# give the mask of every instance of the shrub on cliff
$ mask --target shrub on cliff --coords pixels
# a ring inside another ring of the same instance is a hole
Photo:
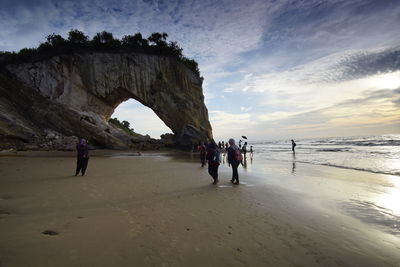
[[[130,128],[130,124],[129,122],[124,120],[125,121],[120,121],[116,118],[110,118],[108,122],[121,129],[125,132],[131,135],[137,135],[134,131],[134,129],[132,128]]]
[[[18,53],[12,52],[0,52],[0,63],[24,62],[25,61],[39,60],[60,54],[85,51],[95,52],[99,51],[106,52],[140,52],[174,57],[186,66],[200,77],[200,73],[197,62],[184,56],[182,48],[175,42],[167,42],[168,33],[152,33],[147,39],[143,38],[141,33],[137,33],[133,35],[125,35],[122,39],[114,38],[112,33],[104,31],[98,33],[91,39],[81,31],[73,28],[68,34],[68,38],[64,39],[61,35],[55,34],[51,34],[46,37],[46,41],[42,43],[36,48],[27,48],[21,49]]]

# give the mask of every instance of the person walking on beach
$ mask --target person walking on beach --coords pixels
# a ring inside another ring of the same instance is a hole
[[[244,159],[246,159],[247,147],[247,142],[245,142],[242,148],[243,156],[244,154]]]
[[[252,160],[253,157],[253,147],[251,144],[250,149],[250,156]]]
[[[89,158],[88,147],[86,140],[83,138],[82,137],[79,141],[79,142],[76,147],[77,151],[77,165],[75,177],[76,176],[79,174],[80,171],[82,174],[82,176],[84,176],[87,168]]]
[[[204,142],[201,142],[199,146],[198,147],[199,152],[200,150],[200,155],[201,167],[203,167],[206,163],[206,145],[205,147]]]
[[[228,165],[231,166],[232,166],[232,177],[231,182],[235,184],[239,184],[238,166],[243,159],[241,152],[238,146],[235,145],[235,140],[231,138],[229,141],[230,146],[228,149]]]
[[[296,144],[292,138],[291,140],[292,146],[292,150],[294,154],[295,152],[295,148]]]
[[[220,164],[219,160],[220,156],[220,154],[215,142],[212,141],[208,147],[207,150],[208,170],[208,171],[210,175],[213,179],[214,180],[213,184],[219,183],[218,182],[218,168]]]

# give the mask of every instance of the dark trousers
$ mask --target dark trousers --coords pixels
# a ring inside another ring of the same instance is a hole
[[[88,164],[88,158],[82,158],[78,157],[77,162],[76,174],[74,175],[78,175],[81,170],[82,174],[83,175],[84,175]]]
[[[201,166],[204,167],[202,166],[206,165],[206,153],[205,152],[201,152],[200,154]]]
[[[209,163],[208,166],[208,171],[210,175],[214,180],[215,181],[219,180],[218,179],[218,169],[219,165],[217,165],[215,166]]]
[[[235,182],[238,183],[239,183],[239,179],[238,170],[239,162],[235,163],[233,163],[231,164],[232,168],[232,179],[231,181],[235,183]]]

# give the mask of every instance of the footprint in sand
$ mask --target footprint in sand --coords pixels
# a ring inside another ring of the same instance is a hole
[[[46,230],[42,232],[42,234],[47,235],[52,235],[50,236],[56,235],[60,234],[59,233],[55,231],[51,230]]]
[[[11,215],[11,213],[7,211],[0,209],[0,216],[3,215]]]

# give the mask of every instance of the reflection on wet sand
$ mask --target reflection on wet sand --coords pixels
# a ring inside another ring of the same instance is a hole
[[[295,159],[296,161],[296,156],[294,152],[293,154],[292,169],[292,175],[295,175],[296,164]]]
[[[369,224],[373,224],[384,231],[396,235],[400,235],[400,216],[395,215],[391,210],[385,208],[368,201],[364,201],[352,199],[351,198],[348,202],[344,202],[340,205],[345,212],[349,215],[357,219]]]

